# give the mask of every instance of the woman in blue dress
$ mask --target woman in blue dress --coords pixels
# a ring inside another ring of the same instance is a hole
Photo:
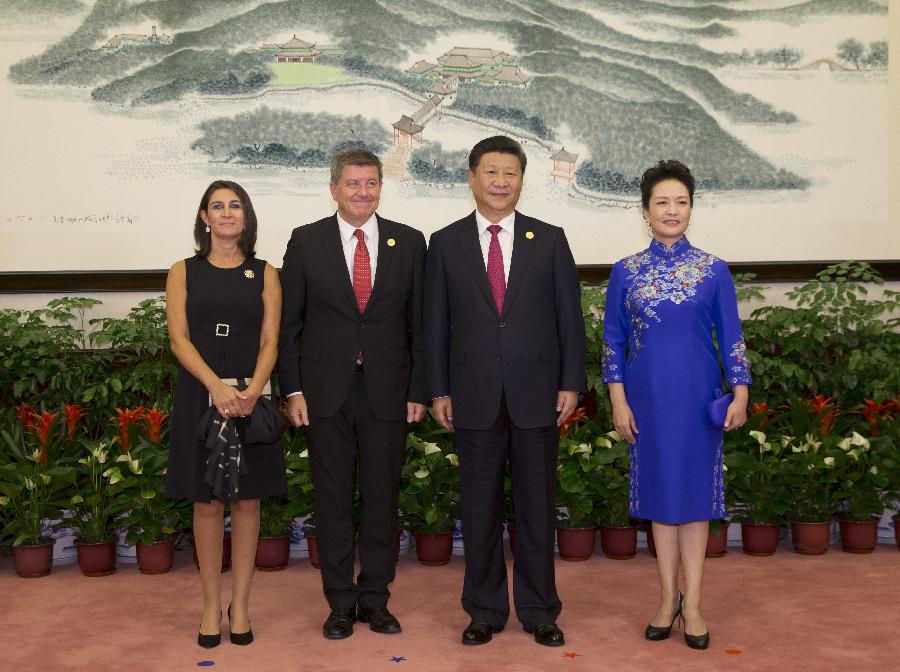
[[[685,642],[693,648],[706,649],[710,637],[700,609],[700,596],[709,520],[725,518],[721,428],[713,426],[706,406],[722,392],[723,376],[712,330],[724,363],[726,385],[735,393],[726,411],[725,432],[745,424],[750,375],[737,307],[735,290],[728,268],[722,260],[691,245],[685,235],[693,207],[694,179],[687,167],[677,161],[661,161],[643,174],[640,184],[644,217],[652,239],[647,249],[618,261],[613,268],[607,290],[604,332],[603,382],[609,386],[615,430],[631,445],[630,515],[652,521],[661,591],[660,604],[645,633],[647,640],[666,640],[677,617],[683,617]],[[684,573],[684,593],[678,589],[679,565]]]

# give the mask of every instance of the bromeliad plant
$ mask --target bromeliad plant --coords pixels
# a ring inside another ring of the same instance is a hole
[[[55,414],[45,431],[30,432],[17,423],[1,432],[5,461],[0,467],[0,510],[2,514],[4,533],[10,535],[14,546],[44,543],[47,530],[46,519],[57,517],[57,513],[64,503],[66,493],[74,481],[74,469],[49,459],[48,443],[51,439]]]
[[[410,432],[407,437],[405,462],[402,469],[399,502],[404,527],[410,531],[434,534],[445,533],[453,529],[454,523],[459,517],[460,486],[458,456],[449,450],[449,445],[441,446],[434,442],[428,442]]]

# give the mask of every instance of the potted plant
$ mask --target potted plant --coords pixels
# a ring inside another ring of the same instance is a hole
[[[38,420],[38,434],[29,438],[19,425],[1,432],[5,454],[0,470],[0,511],[2,515],[2,531],[11,537],[16,573],[23,578],[35,578],[48,575],[52,567],[53,540],[46,537],[45,519],[54,518],[59,510],[66,491],[74,481],[74,468],[55,463],[48,453],[48,433],[41,433]],[[49,433],[56,415],[44,421]]]
[[[834,499],[836,487],[835,458],[825,447],[825,442],[811,433],[799,438],[788,436],[781,437],[786,456],[783,462],[783,478],[791,505],[788,511],[794,548],[798,553],[810,555],[824,554],[828,550],[830,518],[836,508]]]
[[[284,515],[289,518],[288,523],[289,529],[302,530],[302,534],[311,563],[315,567],[319,567],[318,553],[315,538],[315,524],[313,519],[314,505],[314,488],[308,451],[306,444],[305,433],[291,428],[285,436],[285,465],[287,473],[287,509]]]
[[[770,556],[776,551],[779,537],[780,523],[791,503],[782,479],[782,459],[785,448],[780,441],[768,441],[765,432],[752,429],[735,449],[727,453],[724,458],[727,484],[726,491],[731,501],[732,520],[741,524],[742,545],[744,553],[753,556]]]
[[[125,477],[119,464],[125,462],[132,474],[140,469],[140,465],[127,454],[121,454],[112,460],[109,441],[85,441],[86,455],[76,460],[75,493],[69,500],[69,507],[73,512],[72,524],[79,531],[76,543],[79,565],[85,576],[104,576],[116,571],[116,543],[115,538],[116,516],[124,512],[130,502],[123,490]]]
[[[262,571],[277,571],[287,568],[290,551],[290,541],[289,528],[294,516],[290,501],[284,497],[265,497],[260,504],[260,524],[255,563],[256,568]]]
[[[710,558],[717,558],[724,557],[727,552],[727,540],[729,521],[724,519],[711,519],[709,522],[709,530],[705,557]]]
[[[637,528],[629,517],[630,477],[630,452],[628,444],[613,430],[605,436],[598,437],[593,441],[600,466],[597,481],[597,497],[598,519],[600,526],[600,539],[601,547],[606,557],[614,559],[629,559],[635,557],[637,544]]]
[[[436,443],[425,441],[411,432],[407,438],[406,460],[402,469],[399,502],[404,526],[415,534],[417,556],[421,564],[428,566],[448,564],[452,551],[452,531],[455,520],[459,518],[459,478],[458,457],[447,448],[443,449]]]
[[[182,523],[179,502],[165,497],[165,483],[168,454],[161,446],[141,435],[129,454],[135,466],[126,473],[122,488],[127,495],[128,512],[122,521],[127,529],[126,542],[136,546],[137,562],[139,571],[146,574],[158,574],[167,572],[171,569],[174,559],[174,536]]]
[[[885,436],[873,437],[871,441],[854,430],[851,435],[838,442],[837,461],[835,467],[837,486],[835,499],[843,501],[846,507],[839,520],[842,546],[842,550],[853,553],[871,553],[877,544],[877,531],[878,519],[888,500],[885,495],[889,482],[882,455],[890,439]]]
[[[593,444],[587,436],[576,433],[560,440],[557,475],[556,501],[559,513],[557,528],[557,541],[560,558],[570,561],[583,561],[590,558],[594,551],[597,513],[595,503],[598,495],[597,488],[601,464],[600,450],[595,451]]]

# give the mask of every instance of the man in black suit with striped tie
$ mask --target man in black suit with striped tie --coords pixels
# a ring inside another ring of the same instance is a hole
[[[351,148],[335,155],[331,162],[331,193],[338,205],[336,214],[294,230],[285,254],[281,275],[283,299],[278,368],[281,393],[287,397],[289,415],[294,426],[306,426],[315,495],[316,535],[321,563],[324,589],[331,611],[322,628],[325,638],[341,639],[352,635],[354,621],[367,622],[376,633],[400,633],[400,624],[387,608],[389,583],[393,580],[397,503],[407,423],[419,421],[425,413],[424,364],[421,356],[422,306],[426,245],[421,231],[377,216],[383,168],[374,153]],[[363,506],[359,534],[360,575],[353,581],[355,535],[353,499],[357,478]]]
[[[514,566],[513,592],[517,615],[523,626],[541,645],[560,646],[566,641],[556,621],[561,609],[554,574],[555,484],[560,425],[576,406],[578,393],[585,390],[585,335],[577,271],[563,230],[515,211],[521,192],[527,157],[518,142],[500,135],[478,142],[469,154],[468,182],[476,203],[476,211],[431,235],[426,274],[425,345],[427,390],[440,424],[455,429],[461,474],[461,504],[466,567],[462,603],[472,620],[461,636],[463,644],[484,644],[505,626],[510,612],[502,539],[503,478],[508,463],[511,471],[518,538]]]

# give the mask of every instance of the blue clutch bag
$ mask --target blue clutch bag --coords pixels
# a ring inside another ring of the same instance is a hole
[[[728,408],[734,398],[733,393],[723,394],[722,389],[716,389],[715,393],[716,397],[707,405],[708,416],[713,426],[717,429],[723,429],[725,422]]]

